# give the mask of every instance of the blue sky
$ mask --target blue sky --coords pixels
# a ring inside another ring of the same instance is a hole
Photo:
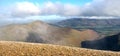
[[[0,0],[0,5],[5,6],[5,5],[9,5],[17,2],[22,2],[26,1],[34,3],[40,3],[41,4],[47,2],[45,1],[57,2],[57,1],[63,3],[68,3],[82,6],[83,5],[89,2],[92,2],[92,0]]]

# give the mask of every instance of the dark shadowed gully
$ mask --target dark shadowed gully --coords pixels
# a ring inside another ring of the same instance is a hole
[[[27,36],[26,42],[30,42],[39,43],[43,43],[44,42],[42,38],[40,38],[39,34],[32,32],[30,32],[28,38]]]

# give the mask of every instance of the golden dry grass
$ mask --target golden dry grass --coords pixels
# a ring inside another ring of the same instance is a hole
[[[0,56],[120,56],[120,52],[116,52],[106,51],[95,50],[89,49],[79,48],[73,47],[61,46],[57,45],[45,44],[29,43],[22,42],[18,42],[4,41],[0,41]]]

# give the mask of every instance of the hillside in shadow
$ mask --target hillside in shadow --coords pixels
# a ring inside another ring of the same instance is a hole
[[[83,48],[88,48],[102,50],[107,50],[116,51],[120,51],[120,33],[112,36],[108,36],[98,40],[88,41],[83,41],[81,44]]]

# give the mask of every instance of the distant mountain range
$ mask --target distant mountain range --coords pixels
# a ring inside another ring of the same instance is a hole
[[[63,20],[59,22],[58,21],[55,25],[62,27],[66,27],[75,29],[79,30],[86,29],[90,29],[94,30],[103,35],[110,35],[115,33],[115,34],[119,32],[120,32],[120,19],[90,19],[76,18],[70,18],[72,19]]]
[[[67,27],[75,26],[75,27],[79,25],[82,26],[115,26],[120,25],[120,19],[87,19],[75,18],[71,18],[73,19],[69,19],[58,22],[58,24],[60,24],[62,26],[69,26]]]

